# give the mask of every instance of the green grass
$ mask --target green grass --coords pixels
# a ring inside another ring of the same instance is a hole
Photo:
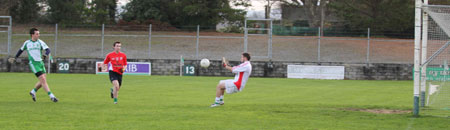
[[[33,102],[28,94],[38,80],[30,73],[0,73],[1,86],[0,91],[0,129],[234,129],[354,129],[449,129],[450,118],[428,116],[412,117],[412,113],[392,114],[380,114],[358,111],[352,111],[347,109],[381,109],[412,110],[412,81],[366,81],[344,80],[311,80],[276,78],[251,78],[243,92],[225,96],[225,105],[217,108],[208,108],[214,99],[215,87],[219,80],[232,77],[189,77],[167,76],[125,76],[119,95],[119,104],[114,104],[109,94],[110,84],[106,75],[81,74],[48,74],[48,81],[53,93],[61,100],[57,103],[51,102],[43,89],[39,90],[37,96],[37,102]]]

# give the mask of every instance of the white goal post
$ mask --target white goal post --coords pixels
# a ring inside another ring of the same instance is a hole
[[[265,58],[272,59],[272,39],[273,19],[268,19],[250,18],[245,18],[244,29],[244,52],[248,52],[248,43],[249,35],[255,35],[266,36],[268,37],[267,54],[266,56],[254,55],[251,57],[260,58]],[[266,22],[268,23],[267,27],[262,28],[248,27],[248,21],[253,21]],[[267,31],[266,33],[262,34],[249,34],[250,29],[251,30],[262,31]]]
[[[5,31],[2,29],[0,29],[0,33],[7,33],[7,48],[6,53],[2,52],[4,50],[0,50],[0,54],[6,54],[10,55],[11,49],[12,27],[12,17],[10,16],[0,16],[0,19],[6,19],[6,22],[9,24],[4,24],[2,23],[4,22],[0,23],[0,28],[7,28],[7,30]]]
[[[418,116],[420,111],[426,115],[439,116],[450,116],[450,101],[450,82],[450,72],[448,64],[450,60],[450,6],[446,5],[428,5],[428,0],[416,0],[415,7],[415,24],[414,57],[414,82],[413,115]]]

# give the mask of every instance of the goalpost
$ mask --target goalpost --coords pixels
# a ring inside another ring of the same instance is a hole
[[[267,19],[251,18],[247,18],[245,19],[244,28],[244,52],[249,52],[248,46],[249,36],[258,36],[267,37],[267,54],[265,55],[259,55],[254,53],[252,57],[259,58],[265,58],[272,59],[272,37],[273,19]],[[251,26],[253,27],[249,27],[249,21],[255,22],[256,23],[260,22],[260,24],[254,24],[258,26],[257,27]],[[261,31],[260,34],[256,33],[249,33],[249,31],[257,31],[255,32]],[[264,25],[267,24],[266,27],[260,26],[263,25]],[[259,47],[258,49],[254,49],[256,50],[260,50]],[[262,21],[262,25],[261,23]]]
[[[414,106],[413,113],[415,116],[419,115],[419,109],[423,115],[441,116],[448,117],[450,116],[450,84],[447,82],[450,81],[450,74],[448,62],[450,62],[450,50],[448,46],[450,46],[450,6],[438,5],[428,5],[428,0],[424,0],[422,4],[422,0],[416,0],[415,25],[415,53],[414,60]]]
[[[0,49],[0,54],[5,54],[10,55],[11,44],[12,26],[12,20],[11,16],[0,16],[0,46],[1,46],[0,48],[4,48],[7,50]],[[7,45],[2,45],[5,44]],[[8,47],[3,47],[6,46]],[[6,39],[5,37],[6,35]]]

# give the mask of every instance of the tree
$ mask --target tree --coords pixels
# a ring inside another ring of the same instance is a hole
[[[183,17],[173,18],[170,19],[177,19],[170,22],[176,25],[195,25],[210,26],[214,26],[220,22],[226,21],[229,22],[243,21],[244,17],[244,13],[242,10],[232,9],[229,4],[229,0],[187,0],[183,1],[174,3],[174,7],[179,10],[176,10],[176,14]]]
[[[92,0],[92,2],[88,4],[90,7],[89,11],[85,13],[88,15],[92,22],[99,24],[110,23],[114,23],[115,21],[116,14],[117,0]]]
[[[271,11],[273,6],[280,2],[282,0],[264,0],[262,1],[265,5],[266,3],[265,8],[265,19],[270,19],[271,17],[270,18]]]
[[[134,20],[142,22],[146,20],[152,19],[162,21],[168,21],[167,16],[164,11],[166,11],[166,8],[168,8],[168,2],[164,0],[132,0],[125,6],[124,11],[121,15],[123,20],[128,21],[132,21]]]
[[[214,26],[220,22],[228,21],[227,22],[235,23],[239,21],[243,21],[245,13],[243,10],[235,9],[231,8],[229,0],[183,0],[179,1],[175,0],[133,0],[126,5],[124,14],[122,12],[122,18],[127,21],[135,20],[141,22],[148,20],[155,20],[169,23],[173,25],[192,26],[198,25],[205,26]],[[245,5],[245,1],[237,1],[243,3],[237,3],[237,5]]]
[[[335,9],[339,16],[345,20],[345,26],[351,29],[371,28],[372,32],[379,33],[383,33],[386,35],[394,34],[411,33],[414,28],[414,1],[408,0],[341,0],[330,3],[331,7]]]
[[[49,7],[47,13],[48,21],[51,23],[75,24],[78,24],[86,22],[87,17],[84,13],[88,10],[86,6],[86,0],[47,0],[48,5]]]
[[[303,9],[304,12],[309,20],[308,21],[309,26],[312,27],[320,27],[322,18],[322,14],[321,14],[323,10],[321,9],[326,9],[324,10],[328,11],[327,6],[327,2],[331,2],[335,0],[281,0],[282,3],[286,5],[295,6]],[[324,15],[325,15],[330,13],[324,13]]]
[[[18,0],[16,1],[12,1],[12,6],[8,9],[10,10],[10,14],[15,22],[19,23],[23,23],[36,22],[37,18],[39,18],[39,12],[42,7],[38,6],[39,0]]]
[[[4,16],[8,16],[10,15],[9,11],[10,13],[10,8],[13,2],[12,0],[0,0],[0,15]]]

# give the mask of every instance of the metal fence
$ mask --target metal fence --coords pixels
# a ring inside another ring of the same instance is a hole
[[[188,26],[169,28],[164,28],[150,25],[144,26],[119,26],[113,25],[91,26],[82,25],[78,26],[59,26],[56,24],[53,26],[48,26],[39,25],[42,40],[48,44],[52,50],[53,57],[72,57],[95,58],[102,58],[108,53],[112,51],[112,46],[113,42],[118,41],[122,42],[122,51],[128,55],[128,58],[137,59],[178,59],[181,55],[187,59],[199,59],[206,58],[216,60],[226,57],[232,60],[239,60],[241,52],[244,52],[244,40],[248,40],[248,52],[252,55],[266,55],[271,54],[272,59],[254,57],[253,60],[293,61],[316,62],[371,63],[413,63],[413,39],[402,39],[386,38],[375,36],[371,36],[371,31],[367,28],[365,36],[355,36],[350,32],[330,32],[323,30],[324,37],[320,33],[320,28],[304,30],[305,35],[297,36],[288,36],[272,35],[272,52],[267,52],[268,48],[268,37],[256,35],[245,38],[243,33],[222,33],[212,30],[208,27],[192,26]],[[8,55],[13,55],[22,45],[25,40],[29,39],[28,29],[22,25],[13,29],[12,52]],[[361,30],[357,31],[360,35]]]

